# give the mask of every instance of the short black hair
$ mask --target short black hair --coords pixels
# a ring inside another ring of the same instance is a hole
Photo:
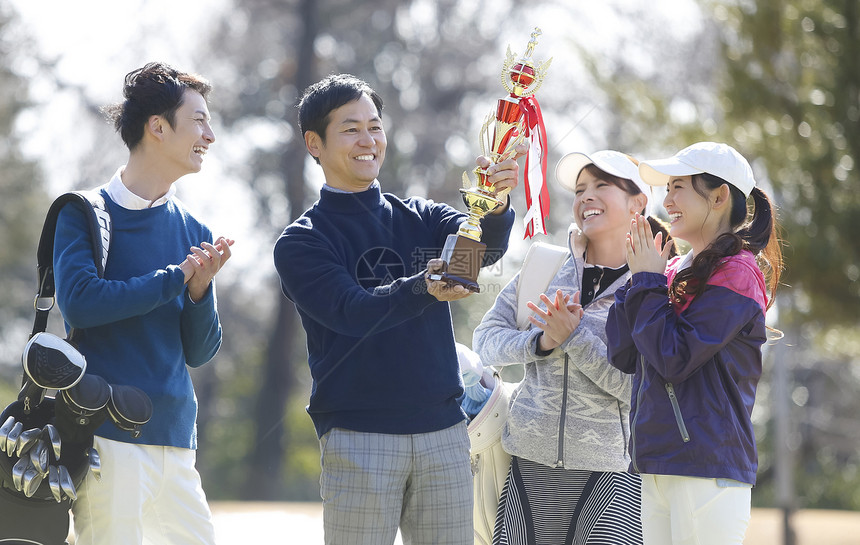
[[[123,90],[124,101],[101,109],[113,123],[129,150],[133,150],[143,138],[144,127],[151,115],[163,115],[172,129],[174,127],[176,110],[182,105],[185,91],[190,89],[196,91],[206,98],[211,89],[210,83],[199,75],[181,72],[167,64],[159,62],[150,62],[126,75]]]
[[[318,134],[324,144],[326,131],[332,111],[348,103],[360,98],[362,94],[367,95],[375,105],[380,118],[382,117],[383,105],[382,98],[364,81],[350,74],[338,74],[328,76],[322,80],[308,87],[304,92],[298,106],[298,118],[299,128],[303,137],[307,131],[312,131]]]

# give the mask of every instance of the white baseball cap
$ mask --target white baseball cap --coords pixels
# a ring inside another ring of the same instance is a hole
[[[739,189],[747,198],[756,185],[752,169],[749,163],[742,155],[729,145],[723,143],[707,142],[700,142],[683,149],[670,158],[658,160],[642,161],[639,166],[639,172],[645,183],[657,186],[666,186],[671,176],[684,176],[707,173],[717,176]]]
[[[566,189],[574,191],[577,180],[582,169],[589,165],[593,164],[601,170],[613,176],[633,181],[647,199],[645,208],[646,216],[651,214],[651,189],[643,180],[634,159],[628,155],[614,150],[601,150],[588,155],[578,152],[570,153],[562,157],[556,167],[556,177],[559,183]]]

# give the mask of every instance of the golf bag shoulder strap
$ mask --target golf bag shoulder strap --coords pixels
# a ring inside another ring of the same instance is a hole
[[[75,203],[86,215],[94,260],[99,278],[103,277],[111,242],[111,220],[104,197],[96,190],[74,191],[65,193],[57,198],[50,207],[43,225],[37,252],[38,286],[35,303],[36,316],[32,335],[46,330],[48,315],[54,304],[55,286],[53,268],[53,256],[55,233],[59,212],[67,203]]]
[[[529,324],[528,317],[533,313],[526,304],[530,301],[536,302],[540,294],[545,292],[550,283],[570,254],[568,248],[541,242],[535,242],[530,247],[525,257],[519,276],[517,287],[517,310],[516,314],[517,326],[519,330],[526,330]]]

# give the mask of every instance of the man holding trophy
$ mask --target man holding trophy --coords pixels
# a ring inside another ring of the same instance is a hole
[[[317,202],[283,232],[274,247],[274,259],[284,294],[295,303],[307,335],[308,357],[313,383],[308,410],[320,439],[325,543],[343,545],[393,543],[399,526],[405,544],[420,543],[473,544],[472,481],[465,417],[456,399],[463,394],[448,302],[468,296],[474,289],[442,275],[450,264],[438,259],[427,261],[428,250],[440,248],[470,217],[450,206],[415,197],[404,199],[382,192],[377,177],[385,157],[386,139],[382,121],[382,98],[363,81],[346,74],[328,77],[306,89],[299,105],[299,124],[309,153],[322,168],[326,180]],[[515,215],[505,196],[517,185],[518,167],[514,156],[527,148],[514,145],[514,151],[496,161],[478,157],[487,194],[502,196],[478,223],[487,252],[476,264],[489,265],[504,253]]]

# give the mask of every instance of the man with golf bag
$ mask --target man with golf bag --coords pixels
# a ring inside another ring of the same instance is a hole
[[[104,206],[96,216],[109,222],[109,254],[106,263],[94,258],[104,237],[93,239],[87,207],[64,204],[57,214],[53,250],[53,271],[58,303],[70,335],[71,346],[36,336],[32,342],[33,361],[55,358],[51,367],[83,374],[76,384],[61,390],[53,401],[54,423],[33,420],[18,427],[21,410],[31,419],[35,406],[49,412],[51,403],[39,389],[39,379],[31,372],[23,389],[5,444],[7,456],[12,448],[18,461],[41,474],[46,468],[51,501],[77,495],[72,505],[77,545],[158,543],[184,545],[214,543],[214,528],[195,462],[197,403],[188,369],[208,363],[221,345],[221,328],[215,302],[214,277],[231,255],[232,239],[217,238],[176,199],[174,183],[184,175],[200,171],[207,150],[214,140],[206,98],[211,88],[207,80],[160,63],[150,63],[126,75],[122,102],[104,109],[130,151],[127,164],[120,167],[108,183],[92,192]],[[146,408],[145,399],[151,400],[151,415],[142,434],[113,417],[129,406]],[[10,479],[19,500],[38,489],[28,470],[13,470]],[[31,435],[42,437],[45,447],[27,446]],[[53,448],[52,427],[59,433],[59,458]],[[85,367],[73,361],[75,348],[85,359]],[[78,451],[85,463],[65,460]],[[36,429],[21,442],[22,429]],[[67,471],[75,490],[60,476]],[[51,482],[55,466],[60,488]],[[90,441],[101,462],[96,465]],[[25,353],[25,370],[31,357]],[[43,388],[59,385],[42,382]]]

